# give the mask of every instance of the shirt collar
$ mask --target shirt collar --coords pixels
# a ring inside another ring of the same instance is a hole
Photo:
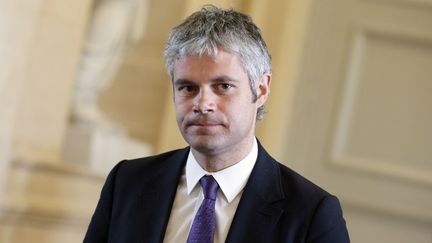
[[[231,166],[220,171],[214,172],[207,172],[198,164],[190,149],[186,165],[186,175],[187,191],[189,195],[198,183],[201,177],[205,175],[212,175],[218,183],[220,188],[228,202],[231,202],[243,189],[246,184],[254,166],[257,159],[258,153],[258,148],[256,138],[254,141],[251,151],[242,160],[235,164]]]

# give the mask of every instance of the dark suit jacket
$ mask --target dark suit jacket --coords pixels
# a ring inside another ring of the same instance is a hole
[[[349,239],[339,200],[288,168],[271,158],[259,144],[258,158],[249,180],[244,190],[227,237],[226,242],[239,243],[267,242],[272,243],[348,243]],[[101,197],[89,226],[84,242],[89,243],[99,243],[106,242],[127,243],[140,242],[157,243],[163,240],[180,177],[183,172],[189,149],[185,148],[156,156],[121,162],[111,171],[102,190]]]

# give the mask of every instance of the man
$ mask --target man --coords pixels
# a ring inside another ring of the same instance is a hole
[[[85,242],[240,242],[340,243],[350,242],[338,199],[334,197],[270,157],[255,138],[255,123],[263,116],[263,107],[268,97],[271,78],[270,55],[258,29],[250,18],[233,10],[224,10],[209,5],[192,15],[171,31],[165,53],[166,65],[172,80],[177,121],[180,130],[189,147],[151,157],[121,162],[111,172],[103,188],[99,202],[85,238]]]

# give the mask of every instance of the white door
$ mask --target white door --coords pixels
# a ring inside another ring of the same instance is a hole
[[[293,119],[290,123],[285,161],[295,161],[291,166],[341,199],[353,243],[432,243],[432,0],[314,0],[311,9],[306,46],[301,65],[300,78],[295,97]]]

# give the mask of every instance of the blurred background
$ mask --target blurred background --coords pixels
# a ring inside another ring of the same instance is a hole
[[[169,30],[185,17],[206,3],[235,8],[250,15],[261,28],[273,58],[273,83],[266,118],[258,125],[257,136],[270,153],[277,159],[340,198],[353,242],[432,243],[432,0],[227,0],[213,1],[191,0],[0,0],[0,243],[22,243],[81,242],[98,199],[107,172],[121,159],[145,156],[184,146],[175,122],[169,77],[164,69],[163,50]]]

